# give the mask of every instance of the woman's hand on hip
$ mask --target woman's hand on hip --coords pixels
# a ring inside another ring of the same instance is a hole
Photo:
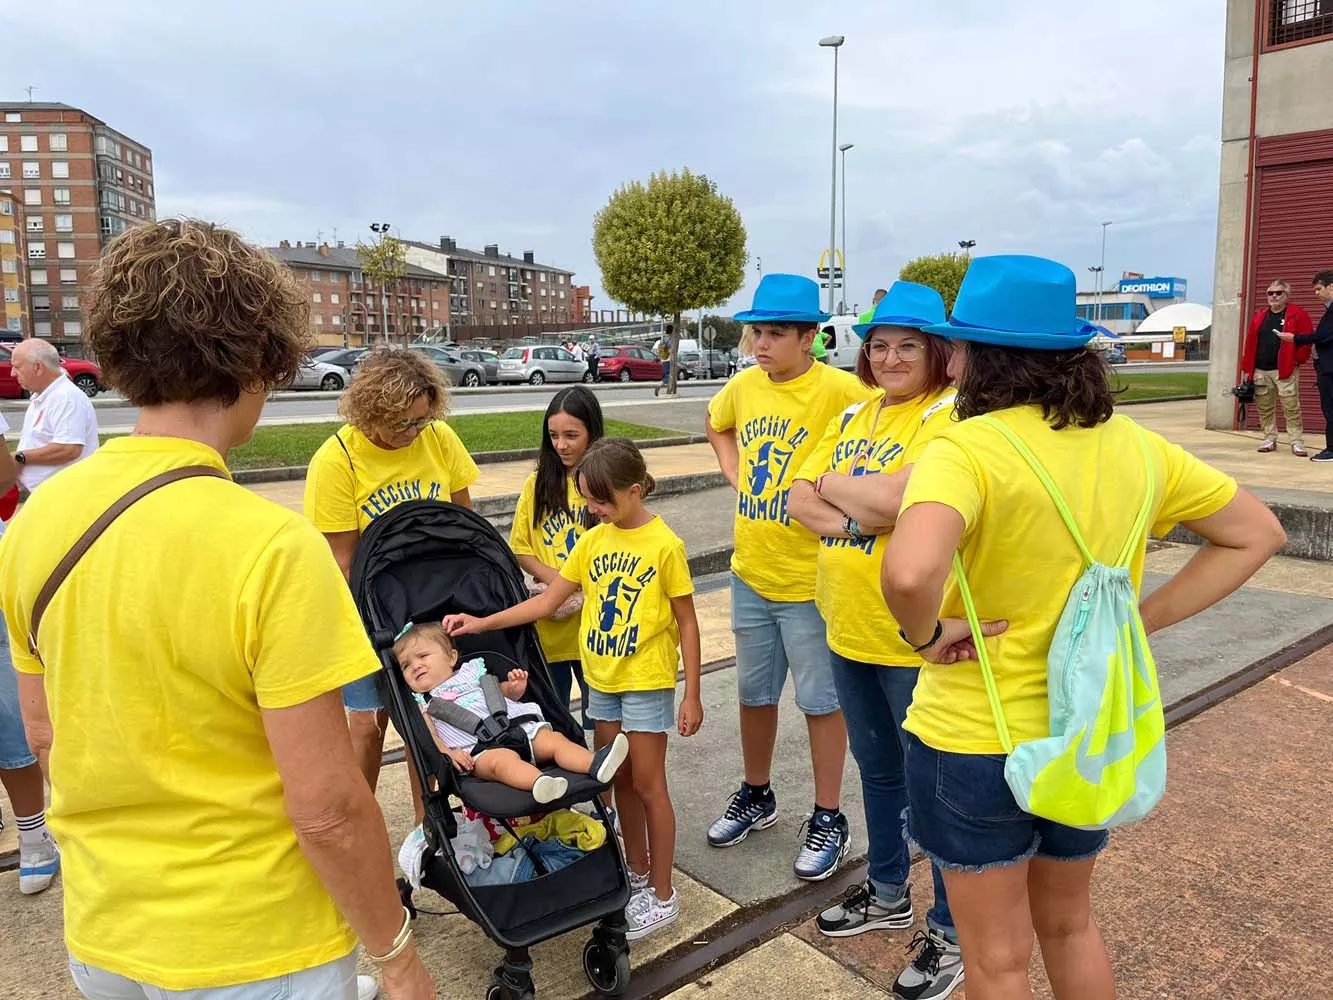
[[[919,653],[927,662],[946,665],[967,661],[975,661],[978,657],[975,643],[969,623],[965,619],[947,618],[941,620],[942,631],[939,640]],[[988,638],[1002,634],[1008,627],[1008,621],[1001,620],[980,623],[982,635]]]

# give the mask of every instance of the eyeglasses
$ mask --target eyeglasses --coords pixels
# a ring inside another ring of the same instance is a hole
[[[1285,290],[1279,289],[1277,290],[1267,290],[1267,297],[1279,297],[1286,294]]]
[[[432,417],[427,416],[413,420],[409,420],[390,425],[390,430],[395,434],[402,434],[412,431],[420,432],[422,430],[432,422]]]
[[[911,341],[896,346],[880,340],[874,340],[863,345],[863,351],[872,362],[879,362],[885,360],[891,351],[902,363],[913,363],[921,358],[925,350],[924,345]]]

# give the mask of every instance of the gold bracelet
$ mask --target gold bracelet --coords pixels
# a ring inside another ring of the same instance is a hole
[[[395,958],[404,951],[413,938],[412,920],[410,912],[404,905],[403,909],[404,919],[402,926],[394,938],[390,949],[384,956],[376,956],[367,952],[368,958],[373,962],[381,965]]]

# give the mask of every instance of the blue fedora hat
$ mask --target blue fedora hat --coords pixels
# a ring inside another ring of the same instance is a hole
[[[755,292],[751,309],[734,314],[734,319],[743,323],[824,323],[831,315],[819,310],[819,286],[811,279],[800,275],[779,273],[771,273],[763,276]]]
[[[922,329],[931,325],[944,323],[946,314],[943,298],[936,290],[925,285],[900,280],[895,282],[875,308],[870,322],[854,324],[852,329],[863,340],[874,327],[881,326],[896,326]]]
[[[1040,257],[1020,255],[998,255],[973,259],[964,277],[948,322],[926,327],[925,332],[948,338],[1018,348],[1045,350],[1070,350],[1084,346],[1097,332],[1096,327],[1077,318],[1075,274],[1065,265]]]

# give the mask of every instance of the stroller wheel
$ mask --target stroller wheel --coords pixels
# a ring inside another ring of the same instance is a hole
[[[624,949],[616,949],[594,938],[586,944],[583,951],[583,963],[586,976],[595,990],[606,996],[621,996],[628,990],[631,974],[629,952]]]

